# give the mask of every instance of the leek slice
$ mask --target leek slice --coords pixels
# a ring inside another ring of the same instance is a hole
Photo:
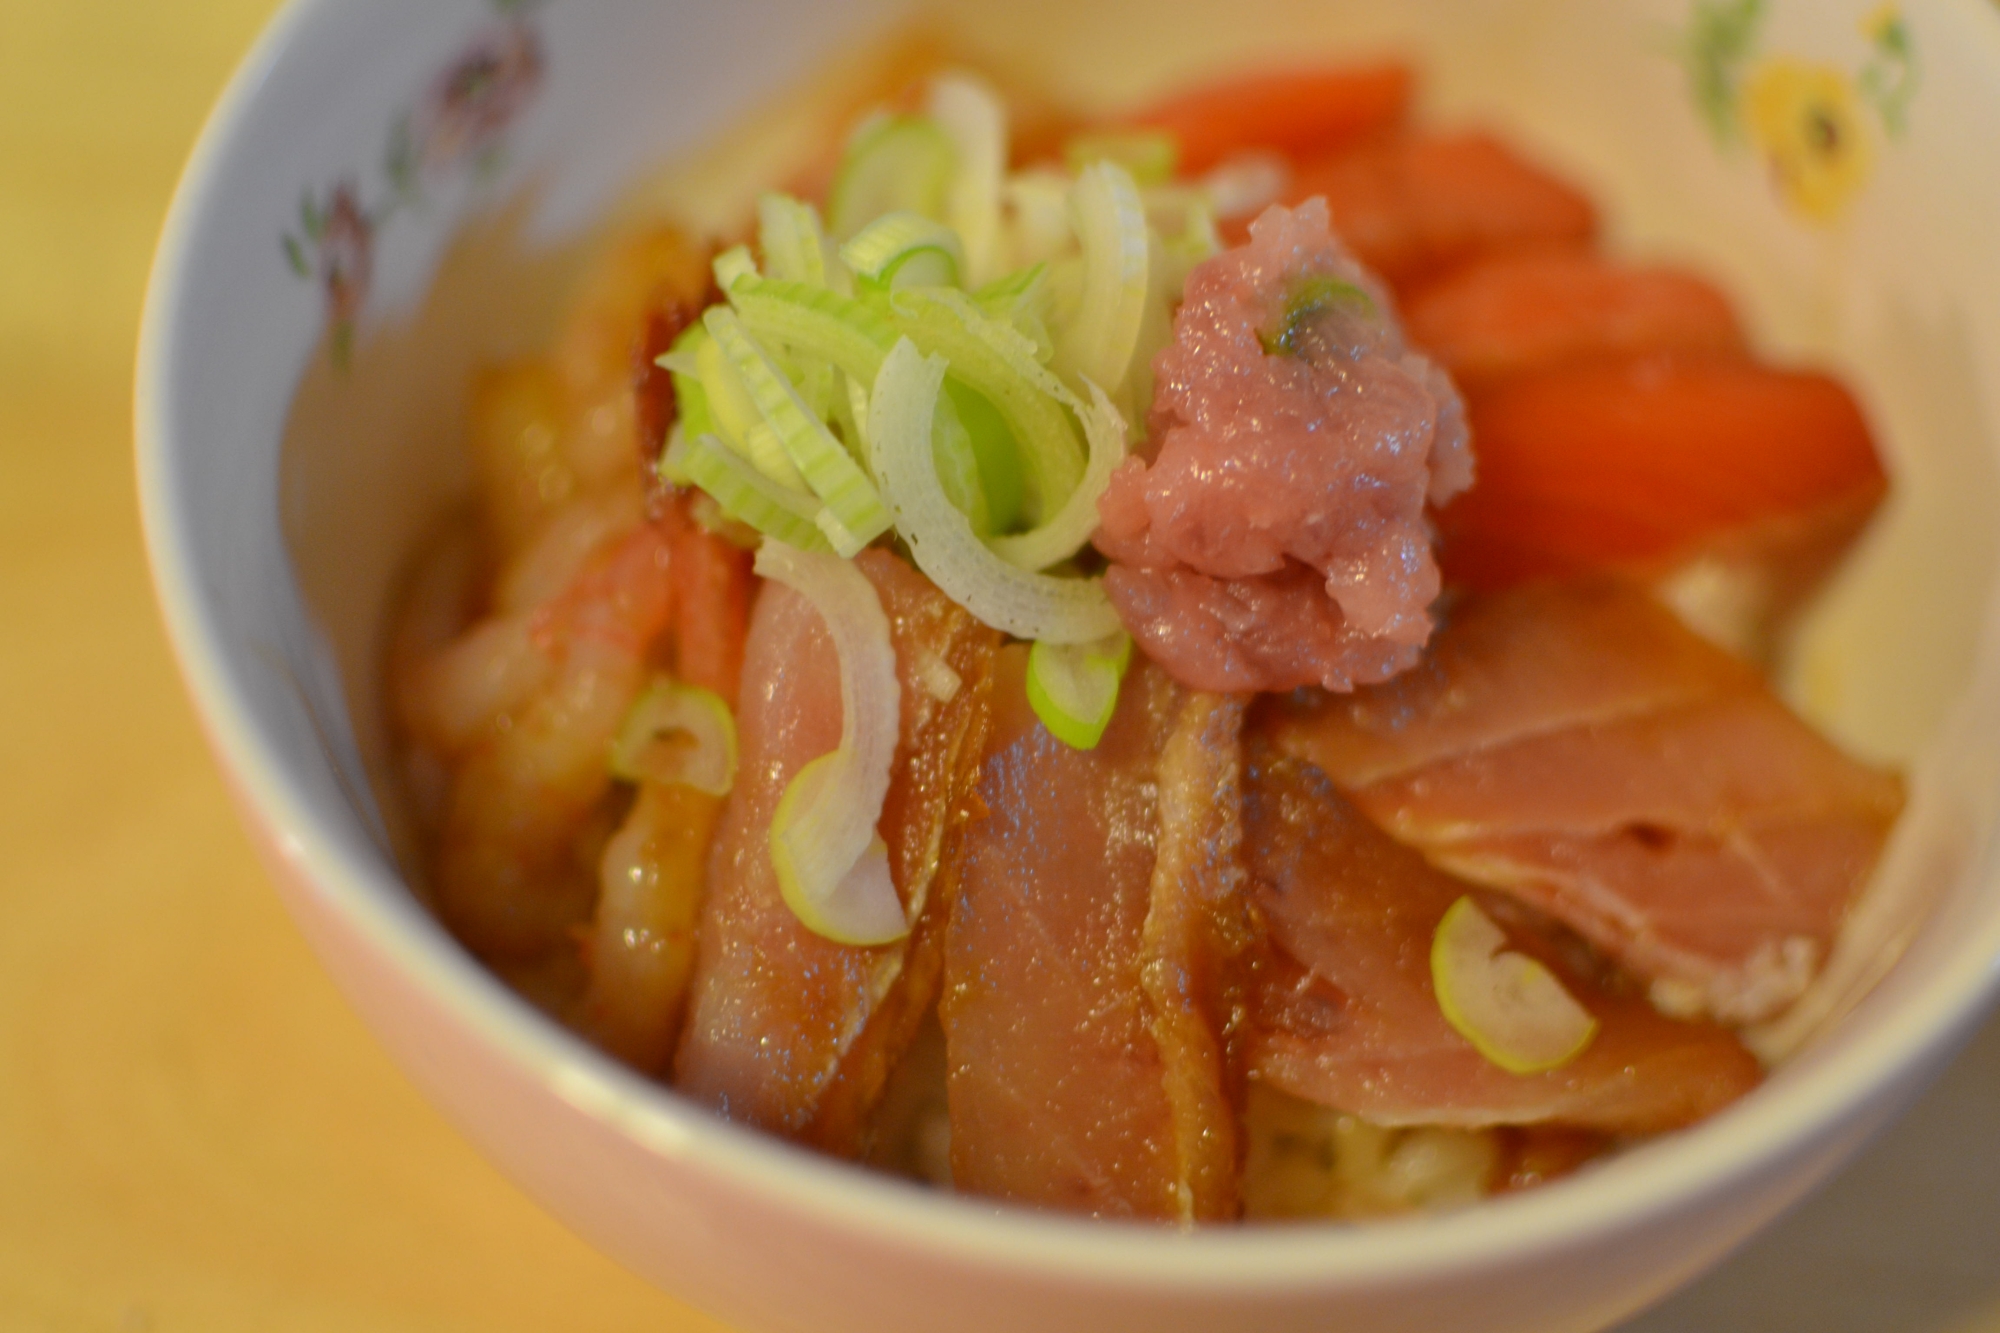
[[[1064,645],[1036,642],[1030,651],[1025,690],[1032,708],[1052,735],[1076,750],[1091,750],[1099,743],[1115,711],[1122,680],[1130,661],[1134,641],[1122,630],[1091,644]]]
[[[1070,210],[1084,259],[1084,278],[1078,306],[1071,321],[1057,333],[1054,368],[1067,380],[1087,379],[1115,393],[1123,383],[1138,339],[1146,299],[1149,258],[1148,228],[1144,206],[1130,173],[1112,162],[1100,162],[1085,170],[1070,191]]]
[[[742,278],[759,276],[754,259],[746,246],[737,245],[719,253],[712,262],[712,270],[718,287],[726,294],[736,282]]]
[[[1089,444],[1089,459],[1084,474],[1061,508],[1043,524],[1023,534],[993,538],[988,546],[1005,561],[1024,569],[1039,570],[1066,559],[1081,549],[1100,525],[1097,505],[1117,465],[1127,456],[1125,418],[1097,385],[1085,382],[1091,401],[1078,412]]]
[[[925,355],[906,337],[888,355],[870,397],[870,438],[877,475],[917,566],[944,592],[981,621],[1016,637],[1060,643],[1083,643],[1103,639],[1122,627],[1099,579],[1053,577],[1011,566],[980,542],[967,519],[950,502],[937,476],[932,449],[933,422],[946,371],[944,357]]]
[[[712,434],[690,435],[677,430],[676,438],[661,460],[665,475],[684,476],[710,496],[729,517],[771,537],[805,549],[826,549],[829,544],[817,520],[824,506],[809,493],[774,483],[737,452]]]
[[[1505,948],[1506,934],[1468,897],[1462,897],[1444,914],[1435,934],[1430,957],[1433,982],[1439,1007],[1447,1021],[1488,1060],[1511,1073],[1528,1076],[1563,1066],[1581,1054],[1597,1033],[1598,1021],[1566,991],[1554,974],[1539,961]]]
[[[1038,263],[996,280],[974,292],[974,301],[985,314],[1010,325],[1033,345],[1036,359],[1045,363],[1053,356],[1053,343],[1045,320],[1050,303],[1047,263]]]
[[[782,487],[803,492],[806,483],[774,434],[770,431],[730,357],[706,327],[706,319],[703,326],[711,335],[694,346],[700,383],[720,438],[768,479]]]
[[[980,461],[970,434],[962,421],[949,392],[939,396],[932,429],[932,455],[940,484],[951,504],[965,516],[975,532],[983,537],[993,532],[993,522],[982,479]]]
[[[1075,396],[1034,355],[1034,346],[1008,325],[986,316],[967,294],[949,289],[913,288],[895,292],[886,304],[890,322],[925,353],[943,355],[955,377],[985,397],[1005,420],[1019,450],[1026,483],[1023,510],[1032,523],[1053,512],[1072,494],[1084,472],[1084,451],[1065,408],[1076,403]]]
[[[876,309],[856,299],[800,283],[766,279],[745,279],[730,290],[730,302],[746,329],[761,340],[790,347],[798,353],[822,357],[844,372],[853,383],[871,386],[898,334]]]
[[[660,677],[644,692],[628,712],[612,747],[610,764],[613,774],[629,781],[684,785],[718,798],[729,793],[738,765],[738,743],[734,720],[728,705],[712,691]]]
[[[1266,355],[1302,355],[1299,339],[1306,324],[1317,316],[1334,311],[1345,311],[1371,319],[1378,313],[1375,301],[1368,292],[1358,285],[1330,275],[1313,275],[1299,279],[1289,288],[1278,331],[1259,336]]]
[[[1001,253],[1001,197],[1009,154],[1006,111],[998,96],[987,85],[966,74],[946,73],[933,82],[929,102],[930,115],[951,140],[955,151],[955,167],[945,199],[945,217],[962,241],[964,254],[960,269],[970,286],[990,281],[1004,262]]]
[[[873,585],[852,562],[767,540],[760,548],[754,566],[758,575],[791,588],[807,599],[823,618],[839,662],[842,726],[839,747],[801,767],[781,797],[768,835],[772,860],[783,900],[810,930],[843,944],[880,945],[906,936],[909,924],[889,870],[886,847],[877,830],[890,781],[899,726],[901,691],[888,619]]]
[[[1066,176],[1053,170],[1036,169],[1014,173],[1005,183],[1004,195],[1011,224],[1008,235],[1009,260],[1017,266],[1030,266],[1055,259],[1074,243],[1068,209],[1070,182]]]
[[[866,475],[772,361],[768,354],[744,331],[740,318],[728,307],[712,307],[703,318],[715,343],[727,356],[761,416],[804,481],[826,504],[817,520],[838,553],[849,558],[890,527],[891,515]],[[750,432],[755,451],[757,431]]]
[[[881,214],[905,210],[943,221],[957,155],[950,135],[932,118],[921,116],[888,117],[861,127],[847,150],[829,192],[828,223],[834,238],[845,241]]]
[[[1005,421],[987,399],[948,374],[945,384],[945,396],[964,429],[977,465],[981,491],[984,496],[989,522],[986,532],[1008,532],[1018,524],[1023,502],[1022,468],[1014,441]]]
[[[1154,131],[1132,130],[1081,135],[1068,140],[1064,152],[1065,160],[1072,172],[1080,173],[1099,161],[1112,162],[1124,168],[1137,184],[1149,186],[1165,184],[1173,179],[1178,165],[1179,143],[1172,135]]]
[[[827,245],[817,213],[811,205],[789,195],[770,192],[758,197],[759,241],[770,276],[818,287],[830,287]]]
[[[894,212],[877,217],[840,248],[840,259],[857,275],[886,288],[907,285],[957,285],[966,266],[965,252],[957,231],[938,222],[910,212]]]

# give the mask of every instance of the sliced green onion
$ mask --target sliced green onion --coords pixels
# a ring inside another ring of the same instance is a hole
[[[1024,570],[1005,562],[979,540],[965,516],[952,506],[938,479],[932,449],[933,422],[947,367],[943,356],[925,356],[905,337],[887,357],[870,398],[870,436],[876,472],[916,564],[944,593],[985,623],[1017,637],[1059,643],[1080,643],[1103,639],[1121,626],[1099,580],[1056,577]]]
[[[1009,563],[1028,570],[1040,570],[1076,554],[1101,524],[1097,505],[1117,465],[1126,457],[1126,423],[1122,414],[1097,385],[1086,382],[1091,402],[1078,412],[1090,447],[1086,472],[1061,508],[1043,524],[1021,535],[995,537],[988,542],[992,550]]]
[[[798,353],[824,358],[860,385],[872,385],[885,356],[899,336],[893,326],[874,308],[856,299],[801,283],[747,278],[730,291],[730,301],[748,330],[762,341],[786,346]]]
[[[909,211],[940,220],[945,218],[947,198],[956,164],[956,153],[950,135],[929,116],[888,117],[861,128],[846,152],[829,193],[828,224],[835,239],[847,240],[873,219],[890,211]]]
[[[755,572],[804,596],[822,616],[839,662],[842,722],[839,747],[801,767],[781,797],[769,833],[769,844],[782,898],[807,928],[837,942],[858,945],[885,944],[908,934],[908,922],[890,873],[886,847],[877,830],[889,786],[899,728],[901,693],[889,624],[874,586],[852,562],[767,541],[758,551]]]
[[[688,435],[713,434],[718,430],[706,392],[699,379],[698,348],[709,339],[705,326],[697,321],[688,326],[656,363],[670,370],[677,408],[676,429]],[[662,475],[675,484],[685,484],[686,477],[666,476],[662,452]]]
[[[965,253],[958,233],[950,227],[912,212],[894,212],[877,217],[840,248],[840,258],[855,274],[885,287],[908,285],[957,285],[965,268]]]
[[[685,785],[712,796],[725,796],[732,786],[739,759],[735,723],[728,705],[712,691],[658,677],[630,709],[613,744],[610,763],[613,774],[630,781]]]
[[[758,272],[754,259],[746,246],[737,245],[719,253],[712,262],[712,270],[718,286],[724,293],[728,292],[737,281],[745,277],[757,277]]]
[[[1121,630],[1096,643],[1064,645],[1036,642],[1030,651],[1025,690],[1032,708],[1052,735],[1076,750],[1095,749],[1114,713],[1124,673],[1129,665],[1133,644],[1130,635]]]
[[[772,277],[819,287],[831,286],[826,243],[817,213],[810,205],[789,195],[772,192],[760,196],[758,203],[760,245],[765,258],[765,266]]]
[[[989,522],[986,533],[1006,533],[1018,525],[1023,503],[1023,480],[1019,452],[1005,420],[985,397],[950,375],[945,381],[945,396],[964,429],[976,462]]]
[[[1070,194],[1072,221],[1083,251],[1084,277],[1078,306],[1071,321],[1057,331],[1054,367],[1066,380],[1087,379],[1114,393],[1122,386],[1136,346],[1146,298],[1149,249],[1145,210],[1131,175],[1115,163],[1100,162],[1082,172]]]
[[[1022,508],[1031,522],[1055,511],[1073,492],[1084,471],[1083,449],[1065,408],[1077,401],[1060,380],[1034,358],[1034,346],[1010,326],[986,316],[966,293],[927,288],[898,291],[888,302],[888,314],[895,327],[925,353],[945,356],[953,375],[986,398],[1006,422],[1017,446],[1028,482]]]
[[[854,459],[811,410],[769,356],[745,330],[739,317],[729,307],[712,307],[703,318],[713,338],[729,359],[761,416],[804,481],[826,504],[817,521],[840,555],[851,557],[891,526],[891,514]]]
[[[1007,114],[998,96],[982,82],[965,74],[947,73],[933,81],[929,102],[930,114],[954,144],[955,167],[945,201],[945,218],[962,240],[964,255],[960,268],[969,286],[987,282],[1003,266],[1001,195],[1008,159]]]
[[[789,489],[804,491],[806,483],[774,433],[766,425],[756,403],[724,348],[711,336],[695,345],[695,356],[701,384],[720,438],[772,482]]]
[[[1036,360],[1046,362],[1053,354],[1053,343],[1047,328],[1046,317],[1050,302],[1047,263],[1043,262],[1011,273],[979,289],[974,295],[975,304],[990,317],[1008,324],[1034,345]]]
[[[1297,342],[1305,324],[1319,315],[1338,310],[1348,311],[1364,317],[1374,317],[1377,307],[1369,293],[1357,285],[1330,275],[1313,275],[1299,279],[1289,288],[1279,330],[1259,338],[1267,355],[1299,355],[1302,350]]]
[[[1569,994],[1557,977],[1541,962],[1506,948],[1506,934],[1467,895],[1453,904],[1436,929],[1430,959],[1435,994],[1442,1014],[1484,1057],[1512,1074],[1531,1075],[1557,1068],[1579,1056],[1597,1033],[1597,1020]]]
[[[1105,161],[1115,163],[1128,171],[1137,184],[1151,186],[1171,181],[1178,166],[1179,144],[1173,136],[1158,132],[1134,130],[1089,134],[1072,138],[1065,146],[1065,160],[1072,172],[1080,173],[1096,162]]]
[[[726,515],[766,535],[805,549],[826,549],[829,544],[817,521],[825,506],[808,493],[774,483],[738,452],[713,435],[688,435],[679,431],[662,460],[663,473],[686,477],[716,501]]]
[[[933,423],[932,439],[933,461],[940,483],[952,506],[965,516],[975,532],[984,537],[993,531],[993,520],[984,489],[979,458],[969,432],[961,419],[950,393],[940,395]]]
[[[1033,169],[1012,174],[1005,183],[1004,193],[1011,222],[1008,238],[1011,262],[1025,267],[1057,258],[1074,243],[1068,211],[1069,178],[1053,170]]]

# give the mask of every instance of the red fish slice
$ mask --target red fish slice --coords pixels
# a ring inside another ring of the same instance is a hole
[[[1031,714],[1022,685],[1025,653],[1004,651],[996,688],[994,741],[980,792],[991,813],[973,829],[949,936],[946,988],[939,1007],[948,1045],[954,1183],[961,1191],[1094,1215],[1187,1220],[1231,1217],[1236,1211],[1235,1125],[1221,1011],[1229,1008],[1230,954],[1246,943],[1235,857],[1238,704],[1213,696],[1187,696],[1150,663],[1133,667],[1106,736],[1092,752],[1072,750],[1049,735]]]
[[[1474,258],[1527,247],[1584,246],[1596,232],[1596,214],[1587,197],[1553,175],[1519,157],[1497,139],[1477,131],[1445,135],[1413,133],[1386,137],[1302,166],[1294,178],[1288,201],[1327,197],[1336,232],[1357,258],[1400,291]]]
[[[1584,251],[1558,250],[1503,254],[1456,269],[1410,295],[1403,310],[1408,337],[1445,367],[1464,391],[1473,394],[1525,373],[1582,359],[1670,350],[1743,354],[1744,338],[1729,302],[1716,288],[1694,274],[1667,266],[1622,264]]]
[[[701,921],[689,1017],[675,1061],[675,1086],[729,1116],[847,1156],[862,1151],[866,1118],[936,992],[942,963],[943,932],[990,714],[991,666],[998,639],[892,554],[868,550],[855,561],[881,594],[896,649],[902,708],[895,774],[878,828],[889,845],[892,876],[914,923],[906,940],[874,948],[837,944],[809,931],[782,901],[769,851],[769,828],[777,803],[798,769],[840,742],[841,708],[837,661],[823,623],[809,603],[783,586],[766,585],[751,616],[739,724],[742,763],[717,833]]]
[[[1753,671],[1695,636],[1639,590],[1603,585],[1528,587],[1464,606],[1436,639],[1429,662],[1401,679],[1345,697],[1296,698],[1273,710],[1270,731],[1279,747],[1322,768],[1373,822],[1455,875],[1512,895],[1561,920],[1652,985],[1654,1000],[1675,1012],[1709,1012],[1734,1023],[1762,1019],[1787,1005],[1811,979],[1902,806],[1899,780],[1854,762],[1785,709]]]
[[[1610,992],[1562,961],[1561,951],[1520,930],[1510,931],[1510,947],[1532,953],[1557,970],[1566,987],[1598,1020],[1598,1032],[1580,1056],[1560,1068],[1532,1075],[1512,1075],[1489,1061],[1445,1021],[1433,990],[1429,959],[1432,936],[1448,908],[1473,888],[1435,869],[1363,820],[1318,768],[1268,750],[1255,758],[1246,788],[1245,843],[1256,903],[1269,925],[1272,955],[1254,994],[1250,1044],[1252,1075],[1291,1093],[1385,1125],[1483,1126],[1558,1123],[1617,1133],[1651,1133],[1683,1126],[1712,1113],[1755,1085],[1761,1075],[1755,1059],[1727,1032],[1710,1024],[1677,1022],[1661,1016],[1640,996]]]
[[[1164,132],[1177,142],[1179,170],[1198,175],[1234,153],[1262,149],[1304,159],[1335,151],[1403,121],[1414,81],[1410,70],[1399,63],[1327,69],[1262,72],[1208,84],[1175,95],[1131,117],[1134,124]]]
[[[1439,515],[1447,579],[1480,589],[1609,568],[1645,575],[1661,573],[1704,551],[1757,564],[1771,581],[1774,601],[1793,602],[1820,579],[1858,531],[1886,492],[1886,480],[1862,412],[1841,384],[1822,374],[1765,368],[1734,357],[1665,354],[1546,370],[1516,379],[1469,404],[1478,463],[1477,484]]]

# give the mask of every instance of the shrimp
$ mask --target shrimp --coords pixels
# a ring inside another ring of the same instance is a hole
[[[600,891],[594,923],[582,940],[590,984],[571,1021],[600,1047],[646,1073],[663,1074],[671,1058],[694,960],[697,919],[705,885],[708,849],[721,805],[720,799],[683,785],[644,783],[624,824],[607,844],[600,865]]]
[[[663,312],[677,331],[711,301],[709,250],[674,228],[663,227],[639,235],[611,251],[588,277],[555,349],[553,364],[571,404],[571,416],[560,440],[567,468],[587,487],[629,471],[636,463],[640,425],[633,383],[633,356],[646,338],[653,316]]]
[[[562,594],[532,613],[525,629],[529,644],[547,660],[547,676],[470,746],[454,776],[438,853],[439,906],[452,929],[476,952],[497,959],[534,958],[567,943],[569,928],[588,917],[596,892],[595,862],[610,831],[608,747],[648,675],[652,650],[667,624],[672,600],[668,536],[661,524],[642,525],[590,564]]]
[[[673,1054],[694,959],[695,928],[705,890],[709,847],[722,802],[686,786],[645,783],[620,829],[605,848],[599,871],[600,888],[594,922],[582,940],[588,987],[571,1023],[604,1049],[648,1073],[664,1073]],[[747,554],[690,520],[683,505],[673,504],[663,514],[676,573],[672,630],[676,673],[689,684],[714,691],[734,708],[740,679],[752,578]]]

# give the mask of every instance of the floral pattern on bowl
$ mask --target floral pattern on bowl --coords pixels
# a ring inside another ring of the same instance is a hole
[[[1728,148],[1747,138],[1767,166],[1780,199],[1798,216],[1822,226],[1837,222],[1870,178],[1882,139],[1895,140],[1907,133],[1909,107],[1918,87],[1918,64],[1909,26],[1896,3],[1880,5],[1860,25],[1868,53],[1852,73],[1836,65],[1780,53],[1760,55],[1759,47],[1769,0],[1696,0],[1681,46],[1692,98],[1718,144]]]
[[[355,326],[371,288],[376,240],[383,227],[400,212],[422,204],[426,192],[468,172],[480,180],[493,178],[504,163],[507,133],[533,103],[547,73],[546,44],[533,16],[544,0],[490,0],[497,17],[469,40],[454,59],[438,72],[415,107],[395,119],[383,160],[384,189],[373,207],[364,204],[362,187],[351,174],[318,193],[308,189],[302,197],[296,229],[283,232],[281,246],[288,265],[300,279],[317,282],[324,292],[327,345],[336,364],[345,365],[351,353]]]

